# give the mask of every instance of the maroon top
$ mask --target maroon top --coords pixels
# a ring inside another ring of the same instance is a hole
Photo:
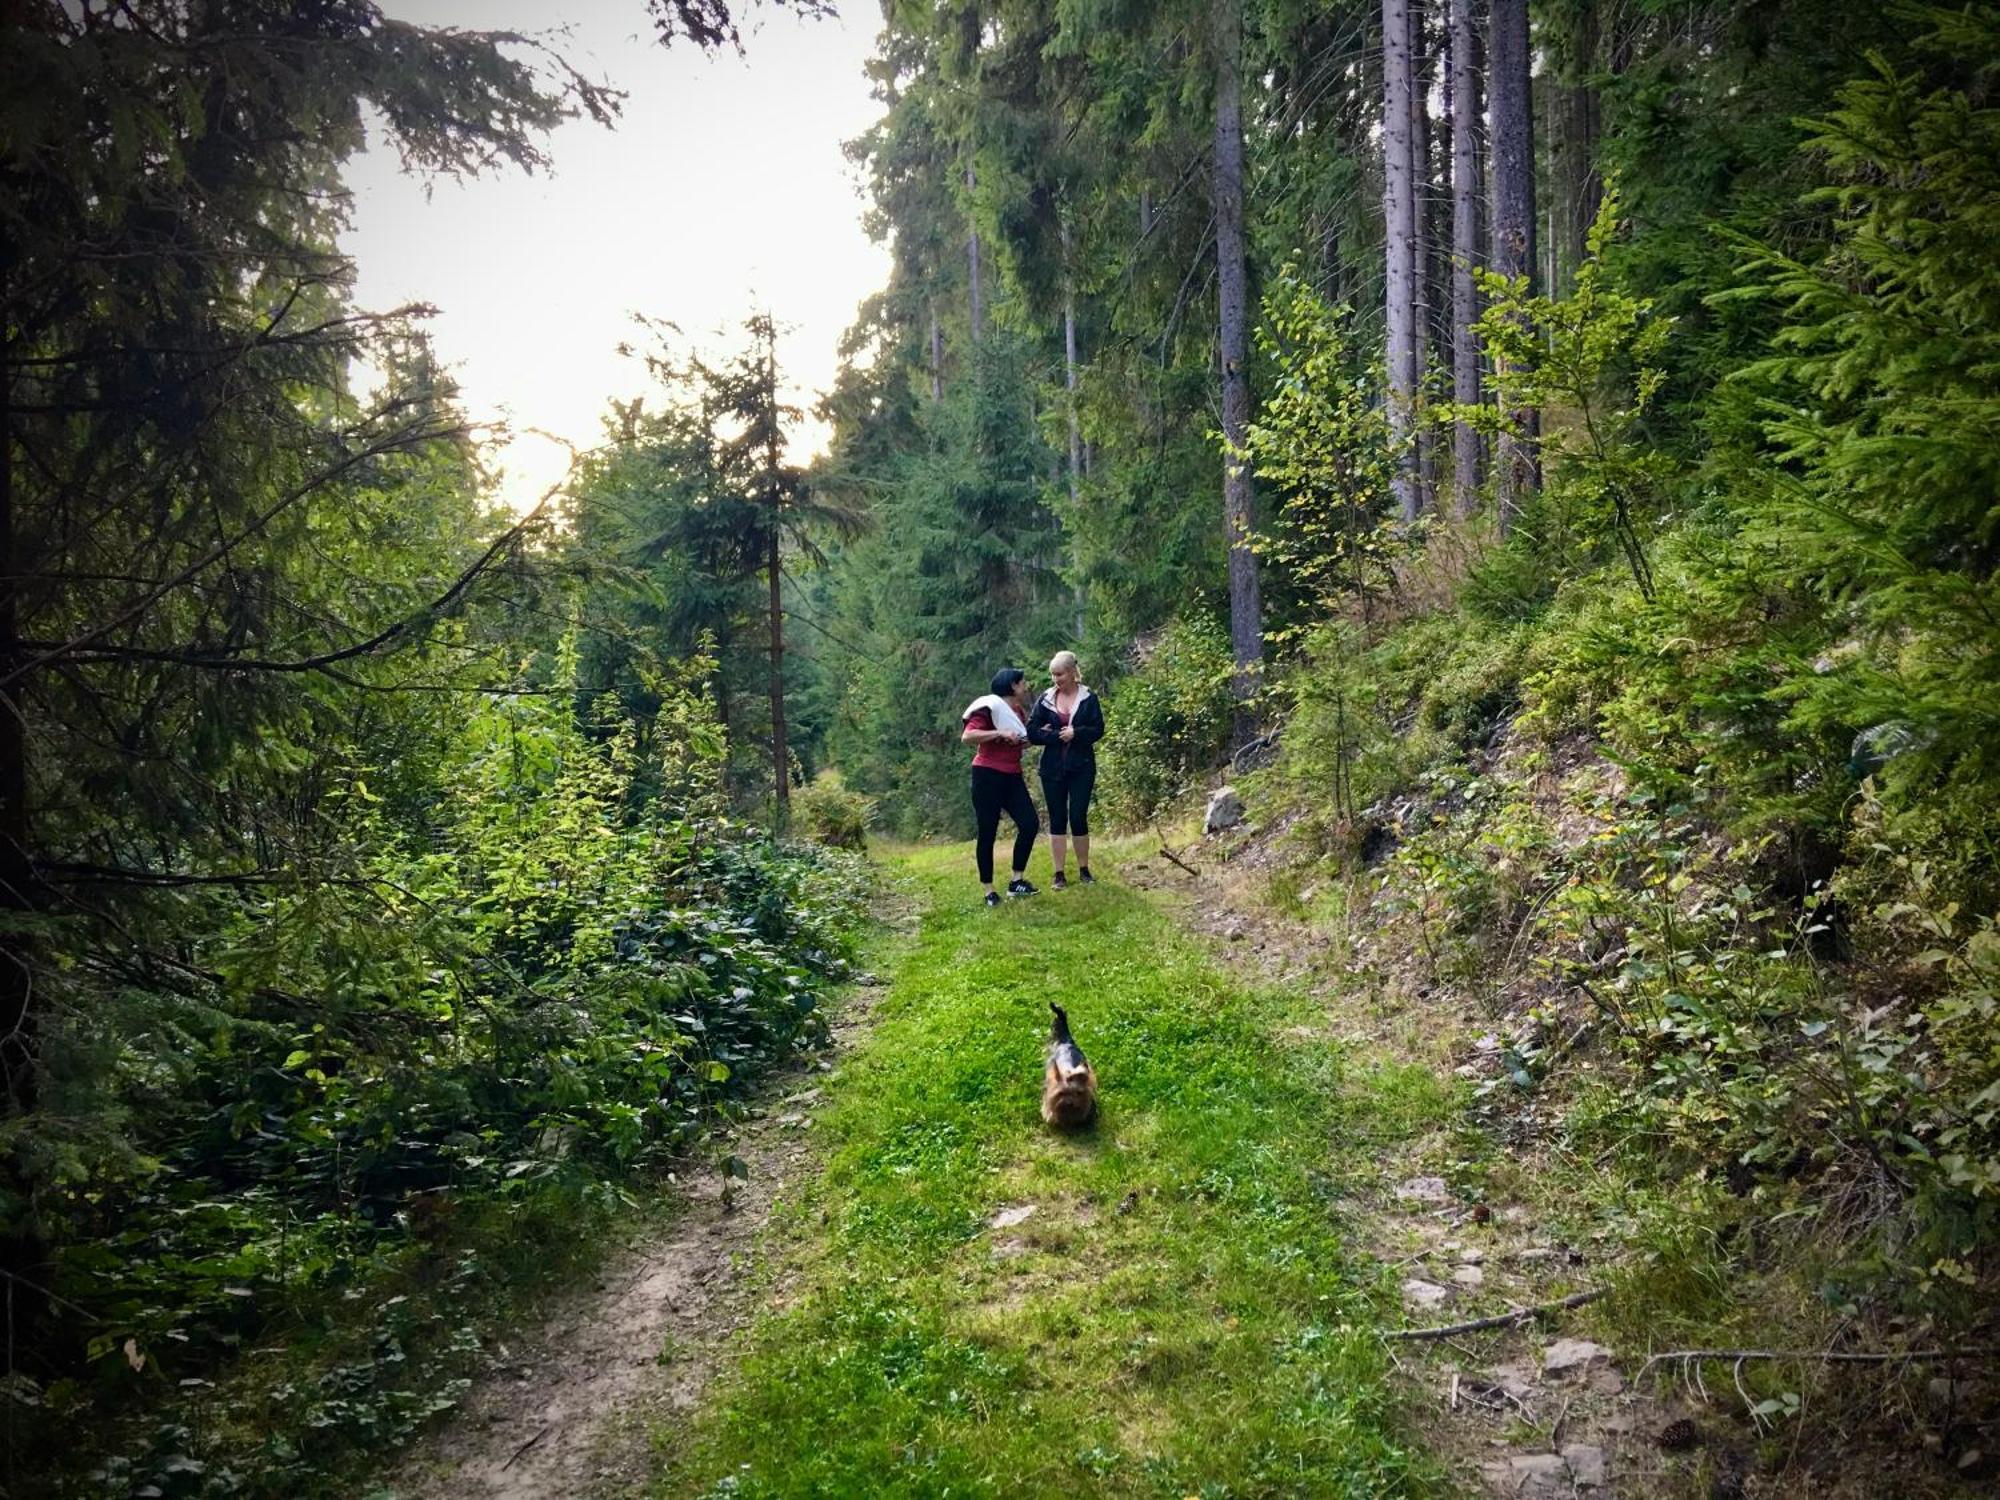
[[[1023,745],[1000,740],[979,743],[972,763],[975,768],[983,768],[1020,775]],[[968,728],[991,731],[996,727],[991,712],[981,707],[969,715],[965,722]]]

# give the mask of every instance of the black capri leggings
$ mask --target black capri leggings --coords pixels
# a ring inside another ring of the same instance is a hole
[[[1042,784],[1049,817],[1049,830],[1052,835],[1085,837],[1089,835],[1088,812],[1095,776],[1095,762],[1091,761],[1074,767],[1058,778],[1042,777]]]
[[[972,799],[977,821],[977,863],[981,884],[993,883],[993,851],[1002,811],[1012,817],[1017,829],[1013,852],[1013,870],[1017,875],[1025,872],[1034,841],[1040,830],[1039,818],[1022,775],[975,766],[971,770]]]

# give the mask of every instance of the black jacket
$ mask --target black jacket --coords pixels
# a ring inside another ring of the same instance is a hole
[[[1047,690],[1036,702],[1026,723],[1030,742],[1045,746],[1040,764],[1041,776],[1060,780],[1072,771],[1094,766],[1094,746],[1106,731],[1101,699],[1086,687],[1072,714],[1071,726],[1076,733],[1066,745],[1060,738],[1061,722],[1054,709],[1054,689]]]

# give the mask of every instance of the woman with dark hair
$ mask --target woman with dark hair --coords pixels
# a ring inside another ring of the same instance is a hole
[[[977,827],[977,864],[987,906],[998,906],[1000,898],[993,888],[993,850],[1003,810],[1016,824],[1012,877],[1006,890],[1010,897],[1023,897],[1037,893],[1025,877],[1031,850],[1040,829],[1039,818],[1027,788],[1021,766],[1022,750],[1029,737],[1023,715],[1033,693],[1022,670],[1008,667],[994,674],[990,693],[973,701],[962,714],[962,742],[976,747],[971,774],[971,792]]]
[[[1105,723],[1101,702],[1081,680],[1077,655],[1064,649],[1051,660],[1052,685],[1035,704],[1028,722],[1029,741],[1044,746],[1039,767],[1049,819],[1055,890],[1066,888],[1066,842],[1073,837],[1081,884],[1091,884],[1088,811],[1095,779],[1095,745],[1104,735]]]

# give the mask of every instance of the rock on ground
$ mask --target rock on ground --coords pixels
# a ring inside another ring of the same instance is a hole
[[[1209,800],[1204,819],[1204,834],[1223,831],[1240,825],[1244,821],[1245,809],[1241,797],[1233,788],[1225,786],[1213,793]]]

